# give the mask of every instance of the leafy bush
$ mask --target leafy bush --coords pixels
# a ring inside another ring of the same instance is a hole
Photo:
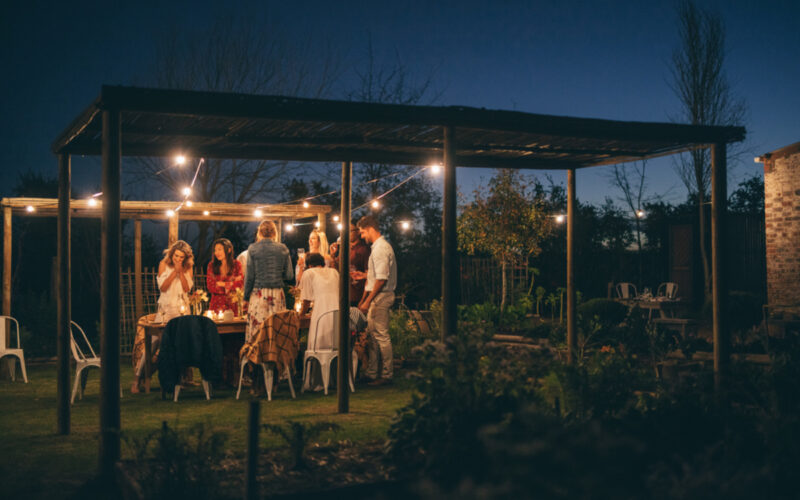
[[[27,357],[52,357],[57,355],[57,336],[56,332],[57,318],[57,309],[55,299],[45,292],[41,293],[30,291],[21,294],[14,300],[14,314],[20,325],[20,331],[21,343]]]
[[[311,441],[315,439],[324,432],[336,430],[340,428],[337,424],[329,422],[304,423],[295,421],[288,421],[286,426],[271,424],[263,424],[263,427],[268,431],[281,437],[289,447],[291,464],[291,468],[296,470],[309,468],[308,464],[305,457],[307,448]]]
[[[163,422],[160,430],[141,438],[125,436],[125,441],[132,450],[136,463],[139,467],[140,483],[146,498],[218,498],[222,493],[219,489],[219,471],[214,467],[224,456],[224,446],[228,438],[227,433],[210,431],[203,423],[194,426],[185,431],[176,431]]]
[[[596,298],[588,300],[577,308],[577,313],[585,318],[595,318],[605,328],[609,328],[618,325],[624,321],[628,315],[628,307],[620,302],[603,298]]]
[[[546,372],[549,362],[541,353],[524,348],[512,348],[488,343],[492,333],[483,326],[463,323],[456,334],[444,342],[427,342],[419,348],[421,360],[419,372],[415,374],[416,390],[410,403],[400,410],[389,431],[390,455],[397,466],[408,471],[422,471],[446,482],[463,474],[478,476],[482,474],[485,458],[478,441],[478,430],[485,425],[501,421],[507,414],[536,399],[537,380]]]

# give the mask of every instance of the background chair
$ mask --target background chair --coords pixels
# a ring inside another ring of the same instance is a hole
[[[190,367],[199,367],[201,372],[202,384],[207,401],[211,395],[211,382],[217,382],[221,380],[222,370],[222,350],[221,341],[215,323],[207,317],[196,315],[175,317],[167,323],[162,338],[158,362],[159,366],[159,379],[162,390],[162,397],[168,392],[174,392],[173,400],[177,403],[180,390],[180,374]]]
[[[621,282],[616,285],[616,289],[618,297],[622,299],[632,299],[637,297],[638,295],[636,287],[631,283],[625,282]]]
[[[95,367],[99,369],[101,366],[101,359],[97,356],[90,343],[83,329],[75,322],[71,320],[70,331],[70,344],[73,357],[76,363],[76,368],[75,377],[71,399],[73,405],[77,394],[82,399],[88,377],[88,372],[84,373],[85,370],[91,367]],[[80,334],[79,338],[77,341],[75,332],[76,328]],[[91,356],[87,356],[87,354],[80,346],[82,344]]]
[[[295,311],[287,310],[272,314],[266,319],[253,337],[240,349],[240,373],[236,399],[239,399],[242,385],[242,381],[246,364],[251,363],[260,367],[263,373],[268,402],[271,401],[272,390],[275,383],[273,366],[279,373],[279,381],[281,374],[288,382],[292,399],[297,397],[293,386],[291,369],[294,365],[297,356],[298,346],[299,317]]]
[[[21,347],[18,321],[14,318],[10,316],[0,316],[0,359],[9,356],[13,356],[17,357],[20,363],[22,373],[24,382],[28,383],[23,350]],[[13,321],[16,326],[16,331],[17,347],[13,348],[7,347],[7,325]],[[11,379],[15,380],[16,365],[13,359],[8,360]]]
[[[660,284],[657,291],[657,297],[665,297],[669,299],[675,299],[677,296],[678,284],[673,282],[666,282]]]
[[[317,326],[324,320],[322,319],[333,317],[333,348],[317,350],[316,345],[309,345],[305,352],[303,364],[304,367],[302,392],[304,393],[307,379],[310,375],[310,364],[314,359],[320,364],[321,373],[323,384],[324,394],[327,395],[332,361],[338,357],[339,339],[340,326],[339,325],[339,310],[325,312],[317,318]],[[352,393],[355,391],[353,376],[357,370],[358,358],[355,354],[352,354],[352,369],[349,373],[349,382]]]

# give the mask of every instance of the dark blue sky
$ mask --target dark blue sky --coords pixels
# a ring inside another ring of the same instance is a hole
[[[5,2],[0,15],[3,63],[0,162],[2,169],[0,194],[7,197],[19,171],[32,169],[55,176],[56,162],[49,150],[52,140],[98,95],[101,84],[142,84],[151,80],[154,41],[168,30],[199,30],[232,10],[277,24],[292,37],[322,41],[341,57],[347,75],[363,57],[370,35],[379,58],[392,57],[395,52],[416,75],[434,74],[434,86],[442,92],[437,104],[454,104],[552,114],[626,120],[669,121],[680,106],[670,88],[669,60],[677,42],[674,2],[668,1],[519,1],[273,2],[197,2],[131,2],[107,11],[103,2]],[[710,0],[697,2],[720,12],[727,27],[728,75],[737,93],[749,106],[747,151],[732,172],[731,185],[758,170],[751,157],[800,141],[800,2],[793,0],[737,1]],[[648,182],[652,193],[665,194],[671,202],[685,199],[685,191],[668,161],[652,162]],[[578,197],[597,203],[606,195],[617,196],[606,180],[607,169],[597,168],[578,172]],[[99,174],[95,162],[74,160],[76,179],[82,182]],[[470,191],[478,178],[491,172],[459,169],[459,184],[462,191]],[[554,180],[563,181],[564,173],[555,172]]]

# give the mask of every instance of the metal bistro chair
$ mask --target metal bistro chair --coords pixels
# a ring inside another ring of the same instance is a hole
[[[657,291],[657,297],[664,297],[670,299],[675,299],[677,296],[678,284],[673,282],[666,282],[660,284]]]
[[[317,320],[317,326],[326,318],[331,315],[333,319],[333,347],[330,349],[323,349],[317,350],[315,345],[309,345],[304,354],[304,362],[303,385],[301,392],[305,391],[307,380],[311,373],[310,369],[312,360],[317,360],[320,365],[324,394],[327,395],[332,365],[332,361],[338,357],[339,343],[339,310],[334,310],[322,314]],[[352,392],[355,392],[353,377],[357,369],[358,357],[351,354],[352,360],[352,369],[349,374],[349,384]]]
[[[88,372],[84,373],[84,370],[92,367],[101,368],[101,358],[97,356],[91,345],[85,332],[75,321],[71,321],[70,336],[70,343],[72,352],[76,365],[75,379],[71,399],[73,405],[77,394],[82,399],[88,377]],[[75,328],[80,332],[80,338],[76,341]],[[80,348],[81,344],[88,350],[89,356]],[[122,388],[120,388],[120,397],[122,397]]]
[[[17,357],[20,363],[22,373],[24,382],[28,383],[23,350],[20,341],[19,324],[17,320],[10,316],[0,316],[0,359],[9,356],[13,356]],[[16,327],[17,348],[6,347],[8,334],[7,327],[8,321],[13,321]],[[14,359],[8,359],[9,370],[12,381],[16,379],[16,368]]]
[[[634,284],[627,282],[622,282],[616,284],[616,289],[618,297],[622,299],[635,299],[638,295],[637,290]]]

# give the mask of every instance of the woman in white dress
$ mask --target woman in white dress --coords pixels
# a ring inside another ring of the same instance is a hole
[[[193,271],[194,259],[192,250],[189,244],[182,240],[178,240],[163,251],[165,256],[159,263],[157,282],[160,293],[158,301],[158,312],[154,320],[165,323],[181,314],[181,306],[188,308],[186,301],[187,294],[193,286]],[[141,387],[145,377],[144,370],[145,361],[142,343],[141,353],[135,363],[135,373],[137,377],[131,388],[131,393],[137,393]],[[160,343],[160,338],[155,336],[152,340],[152,352],[155,352]],[[135,344],[139,344],[139,338]]]
[[[306,256],[307,269],[303,274],[300,284],[302,305],[301,315],[306,315],[313,302],[313,308],[311,314],[307,349],[315,351],[332,349],[335,343],[334,334],[335,321],[334,314],[324,314],[339,309],[339,273],[334,269],[326,266],[325,258],[320,253],[311,253]],[[307,390],[312,384],[310,379],[314,380],[313,386],[315,390],[322,389],[321,379],[316,364],[311,376],[305,382]]]

